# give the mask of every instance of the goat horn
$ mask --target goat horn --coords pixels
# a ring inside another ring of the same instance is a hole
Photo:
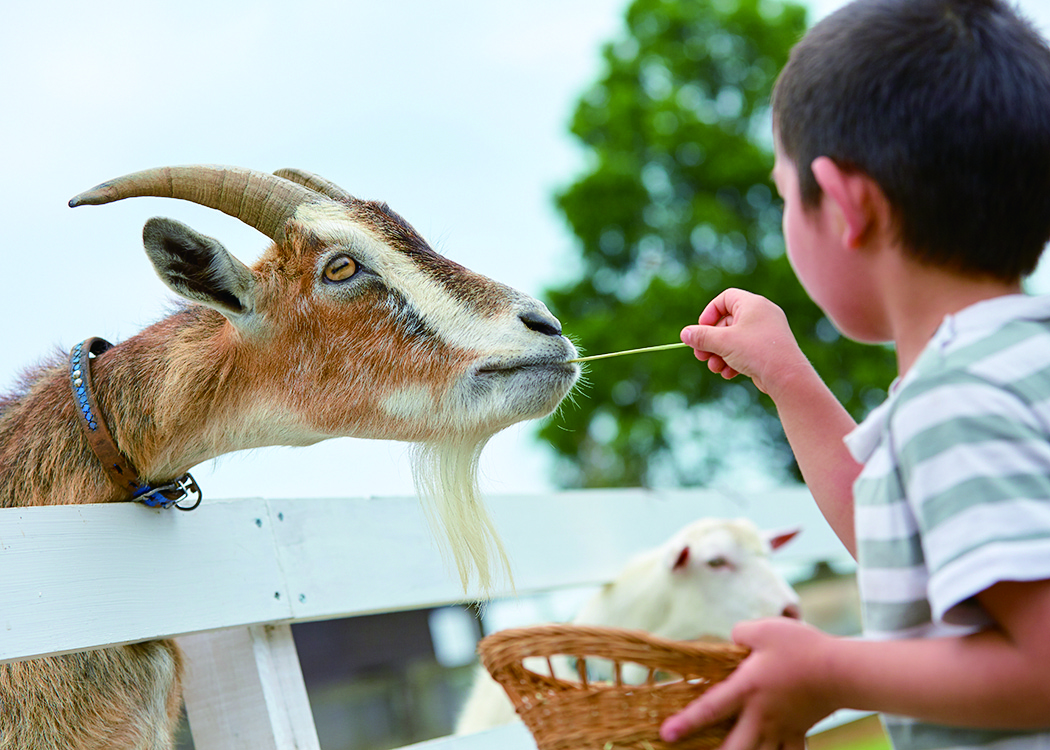
[[[339,202],[348,203],[354,202],[355,198],[345,190],[329,180],[313,173],[295,168],[284,168],[275,171],[274,175],[296,183]]]
[[[69,201],[69,206],[100,205],[131,197],[153,196],[181,199],[219,210],[244,222],[278,243],[284,240],[284,225],[302,204],[320,200],[319,194],[296,182],[262,172],[242,168],[205,165],[192,165],[144,170],[110,180],[76,196]]]

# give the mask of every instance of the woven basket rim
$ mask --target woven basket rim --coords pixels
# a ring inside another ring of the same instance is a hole
[[[673,640],[641,630],[604,626],[557,623],[503,629],[485,637],[478,643],[478,653],[489,670],[503,666],[507,657],[500,658],[502,650],[514,647],[513,658],[546,657],[560,655],[614,659],[627,648],[651,648],[654,652],[679,655],[683,658],[715,659],[738,662],[749,654],[749,649],[740,645],[702,640]]]

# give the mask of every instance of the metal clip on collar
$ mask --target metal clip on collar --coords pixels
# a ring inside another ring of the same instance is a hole
[[[147,487],[140,491],[133,499],[150,507],[157,507],[167,509],[172,507],[181,511],[190,511],[195,509],[200,505],[202,498],[202,493],[191,474],[187,473],[169,483],[156,488]],[[182,505],[178,503],[188,497],[193,497],[192,505]]]

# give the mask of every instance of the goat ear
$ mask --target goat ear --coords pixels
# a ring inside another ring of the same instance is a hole
[[[675,557],[671,566],[672,571],[684,568],[688,563],[690,555],[690,548],[688,545],[684,545]]]
[[[143,239],[146,252],[162,281],[177,294],[215,309],[234,322],[242,320],[254,307],[254,277],[250,269],[230,254],[217,240],[203,235],[175,220],[157,217],[149,219],[144,226]]]
[[[766,540],[769,542],[771,550],[776,550],[788,543],[801,532],[801,528],[794,528],[777,531],[771,531],[765,532]]]

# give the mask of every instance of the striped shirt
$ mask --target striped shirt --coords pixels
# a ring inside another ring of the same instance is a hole
[[[854,485],[858,573],[867,639],[931,638],[975,632],[991,623],[974,596],[999,581],[1030,581],[1050,579],[1050,298],[1017,295],[986,300],[947,317],[909,372],[892,386],[890,397],[845,439],[848,447],[863,469]],[[897,750],[975,747],[1050,749],[1050,732],[1011,732],[939,726],[895,716],[882,717]]]

